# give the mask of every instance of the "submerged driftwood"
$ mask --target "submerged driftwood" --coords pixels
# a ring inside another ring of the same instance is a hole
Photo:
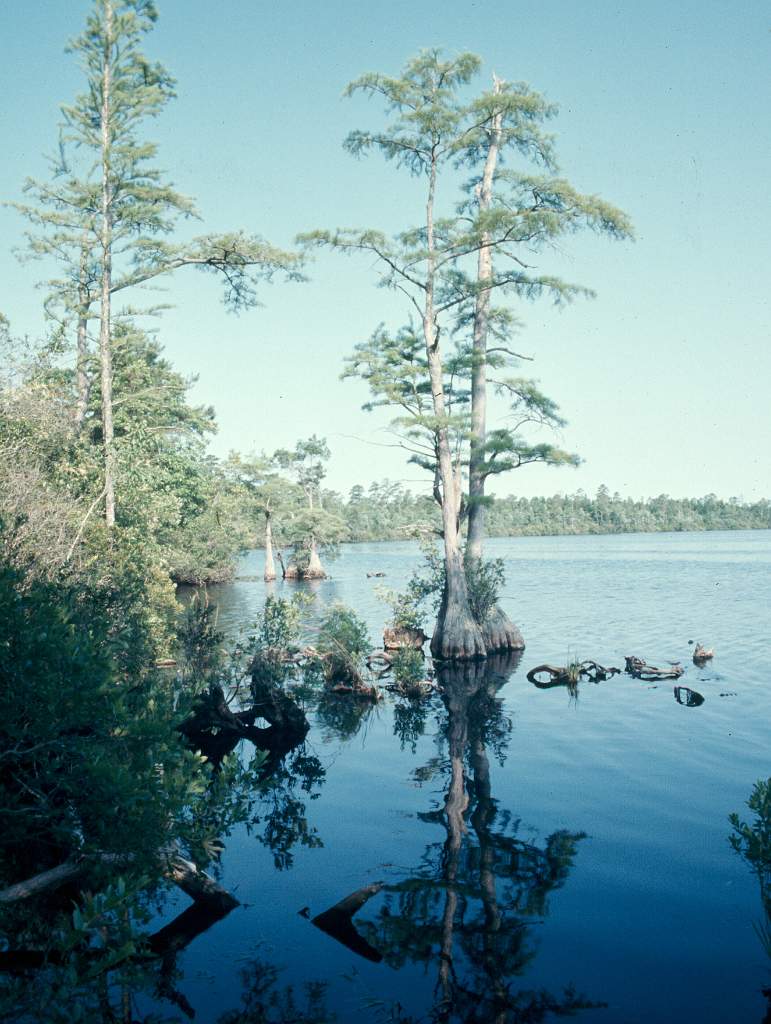
[[[586,660],[574,666],[565,667],[546,664],[540,665],[530,670],[527,674],[527,680],[540,688],[546,688],[563,685],[576,685],[582,679],[587,679],[592,682],[599,682],[620,673],[620,669],[613,667],[607,668],[592,660]]]
[[[222,687],[215,683],[198,701],[192,713],[178,728],[189,744],[200,751],[216,765],[220,764],[224,756],[232,751],[241,739],[248,739],[259,749],[269,753],[271,764],[302,742],[310,727],[305,714],[293,699],[278,688],[267,685],[252,677],[252,705],[246,709],[234,712],[229,707]],[[268,727],[256,727],[254,723],[259,718],[268,722]]]
[[[660,668],[649,665],[641,658],[634,656],[626,656],[625,660],[626,666],[625,670],[629,675],[644,681],[654,681],[680,678],[685,670],[679,662],[672,663],[669,668]]]
[[[128,855],[103,853],[84,856],[76,856],[52,869],[0,890],[0,904],[9,905],[47,894],[87,876],[96,867],[113,867],[119,869],[131,863],[133,858]],[[197,903],[204,903],[227,912],[239,905],[239,901],[191,862],[181,857],[176,848],[160,851],[158,858],[162,873]]]
[[[352,920],[353,916],[368,900],[382,889],[383,883],[377,882],[357,890],[311,920],[314,925],[355,953],[373,962],[380,962],[383,958],[381,953],[367,942],[357,931]]]
[[[393,657],[383,650],[375,650],[364,660],[367,668],[381,676],[391,671],[393,664]]]
[[[91,971],[97,974],[109,970],[126,961],[139,963],[154,959],[161,962],[157,993],[175,1003],[191,1020],[195,1012],[183,993],[175,987],[177,955],[198,936],[229,914],[240,903],[233,896],[189,862],[177,857],[172,867],[165,872],[194,900],[193,904],[148,938],[145,944],[135,952],[133,946],[126,946],[118,959],[112,952],[96,947],[80,948],[76,951],[79,958],[89,958]],[[12,949],[0,952],[0,972],[21,975],[53,965],[66,965],[72,953],[53,949]],[[86,858],[81,858],[4,890],[2,902],[9,902],[8,895],[15,891],[24,890],[24,900],[34,893],[40,894],[53,879],[57,888],[62,879],[72,882],[86,870]],[[101,859],[116,862],[115,855],[102,855]],[[126,857],[120,858],[125,865]]]

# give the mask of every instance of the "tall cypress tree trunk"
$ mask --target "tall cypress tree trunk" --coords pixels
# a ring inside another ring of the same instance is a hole
[[[465,659],[485,656],[486,651],[481,632],[470,610],[465,574],[460,546],[459,522],[460,492],[454,470],[447,426],[443,424],[446,414],[442,367],[439,349],[439,340],[434,310],[434,296],[435,274],[433,213],[436,179],[436,162],[431,166],[426,213],[428,259],[423,327],[433,402],[433,411],[440,424],[437,433],[437,445],[445,558],[445,583],[438,617],[431,640],[431,654],[438,659]]]
[[[84,422],[87,409],[89,396],[89,382],[87,370],[88,352],[88,315],[91,303],[88,286],[88,257],[87,232],[84,232],[81,246],[79,270],[78,293],[77,353],[76,372],[76,378],[77,398],[75,420],[76,428],[79,432]]]
[[[270,510],[266,508],[265,547],[265,558],[264,581],[269,582],[276,580],[276,572],[273,554],[272,533],[272,518]]]
[[[465,562],[469,570],[474,571],[482,561],[485,530],[485,481],[487,389],[487,342],[491,293],[491,289],[483,285],[492,279],[492,253],[489,232],[483,232],[478,257],[478,283],[483,286],[477,294],[473,328],[471,403],[471,429],[469,471],[469,512]],[[499,606],[495,605],[480,626],[487,652],[505,649],[520,649],[524,647],[522,635]],[[493,118],[490,130],[490,139],[481,181],[478,187],[478,206],[481,213],[487,211],[491,204],[494,178],[500,146],[502,117],[498,112]],[[500,93],[500,80],[494,79],[494,94]]]
[[[111,111],[111,66],[113,39],[113,10],[111,0],[104,0],[105,27],[102,79],[102,98],[100,115],[102,180],[101,185],[101,259],[100,337],[99,341],[102,419],[104,460],[105,518],[107,526],[111,529],[115,523],[115,461],[113,424],[111,326],[112,228],[112,189],[110,177],[111,137],[110,115]]]

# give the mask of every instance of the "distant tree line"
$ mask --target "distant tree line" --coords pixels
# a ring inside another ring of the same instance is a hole
[[[741,502],[736,498],[722,499],[713,494],[695,498],[674,498],[665,494],[645,499],[623,498],[602,485],[592,498],[581,490],[571,494],[558,494],[548,497],[505,497],[493,499],[487,506],[488,532],[492,536],[564,535],[754,529],[771,529],[771,501],[764,499],[751,503]],[[346,500],[334,492],[325,492],[326,507],[344,521],[348,529],[347,540],[354,542],[403,539],[439,526],[436,504],[429,495],[416,495],[395,482],[385,480],[365,488],[359,485],[352,488]]]

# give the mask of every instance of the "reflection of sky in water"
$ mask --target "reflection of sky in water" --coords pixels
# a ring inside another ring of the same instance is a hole
[[[522,628],[528,645],[521,666],[502,689],[505,716],[514,724],[500,765],[489,750],[492,798],[519,823],[519,835],[540,844],[558,828],[587,832],[563,887],[549,898],[550,913],[534,931],[537,955],[516,985],[560,991],[569,982],[610,1008],[580,1014],[578,1020],[605,1021],[724,1021],[762,1018],[765,967],[751,924],[760,911],[754,879],[728,845],[728,813],[743,809],[755,779],[769,774],[769,601],[771,533],[760,532],[503,539],[490,542],[489,553],[507,560],[506,608]],[[414,752],[395,738],[392,700],[366,713],[359,731],[343,739],[327,722],[314,722],[308,745],[328,769],[318,799],[307,803],[308,820],[324,840],[322,849],[298,849],[291,872],[275,873],[270,855],[243,831],[228,839],[223,879],[247,905],[198,940],[184,956],[185,990],[206,1022],[238,1001],[237,963],[258,945],[287,970],[285,981],[330,980],[330,1006],[345,1020],[365,1020],[364,999],[399,999],[415,1013],[425,1006],[436,975],[413,966],[394,970],[362,961],[296,915],[304,905],[316,913],[375,879],[395,884],[413,875],[429,845],[444,841],[442,822],[425,815],[443,806],[445,775],[422,772],[437,757],[440,770],[447,753],[433,712]],[[365,618],[377,643],[387,611],[374,592],[377,586],[400,587],[420,557],[415,544],[348,545],[328,567],[334,579],[304,587],[324,602],[342,599]],[[672,682],[644,683],[623,675],[599,684],[581,683],[576,701],[561,687],[540,691],[525,681],[526,670],[540,663],[564,664],[572,656],[618,666],[633,653],[659,666],[680,658],[687,671],[678,683],[704,696],[702,706],[678,705]],[[267,592],[260,578],[209,589],[219,606],[221,627],[233,632],[253,621]],[[700,669],[691,663],[690,639],[716,647],[715,661]],[[253,552],[242,561],[240,575],[261,577],[262,555]],[[378,896],[361,913],[373,921],[381,906]],[[292,594],[299,585],[278,582],[273,593]],[[386,579],[366,579],[366,571],[385,571]]]

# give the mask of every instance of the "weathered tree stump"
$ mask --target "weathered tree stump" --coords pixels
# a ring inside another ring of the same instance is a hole
[[[708,661],[713,659],[714,655],[714,649],[708,649],[698,642],[693,652],[693,663],[698,667],[704,667]]]
[[[384,629],[384,645],[385,651],[398,650],[404,648],[408,648],[421,649],[428,638],[422,629],[418,629],[407,627],[388,627]]]

